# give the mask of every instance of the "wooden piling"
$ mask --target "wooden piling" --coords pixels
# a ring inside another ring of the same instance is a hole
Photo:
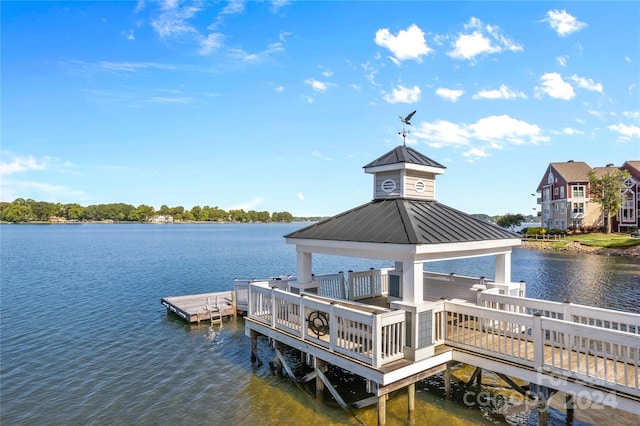
[[[378,397],[378,425],[381,426],[385,426],[386,424],[386,403],[387,395],[382,395]]]
[[[574,424],[573,423],[573,422],[575,414],[575,400],[573,395],[568,393],[565,396],[566,416],[566,421],[568,425]]]
[[[410,422],[413,420],[415,408],[415,386],[416,388],[415,382],[410,384],[407,388],[408,398],[408,418]]]
[[[321,401],[323,400],[324,396],[324,383],[320,375],[317,375],[315,380],[316,390],[316,398]],[[326,363],[322,360],[315,358],[315,366],[316,370],[322,372],[326,371]]]
[[[251,351],[251,362],[252,364],[257,362],[258,367],[263,365],[261,361],[258,356],[257,342],[258,336],[259,335],[256,331],[252,330],[250,331]]]
[[[445,395],[445,399],[449,400],[451,396],[451,383],[452,375],[450,365],[451,364],[447,363],[446,368],[444,372],[444,379]]]

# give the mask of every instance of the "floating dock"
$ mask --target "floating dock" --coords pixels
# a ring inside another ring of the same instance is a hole
[[[168,311],[176,314],[188,322],[193,323],[199,323],[202,321],[221,322],[224,317],[236,317],[235,299],[232,291],[226,291],[224,292],[207,293],[192,295],[169,297],[165,297],[161,299],[161,303],[166,307]]]

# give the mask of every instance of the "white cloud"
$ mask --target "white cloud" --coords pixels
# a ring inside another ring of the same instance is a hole
[[[573,16],[566,12],[566,10],[558,11],[560,10],[549,10],[542,22],[549,22],[552,29],[556,31],[559,36],[564,37],[580,30],[587,26],[587,24],[579,21]]]
[[[244,13],[245,7],[245,2],[240,0],[230,0],[226,5],[220,13],[222,15],[232,15]]]
[[[629,126],[624,124],[619,124],[617,125],[611,125],[607,127],[610,130],[619,133],[619,140],[627,140],[633,138],[640,138],[640,126],[632,126],[634,125]]]
[[[279,85],[275,87],[274,90],[279,93],[283,93],[285,90],[284,86],[280,85]]]
[[[375,81],[375,76],[378,72],[378,70],[373,67],[368,63],[366,63],[361,65],[365,72],[365,78],[374,86],[380,86],[380,84]]]
[[[566,127],[568,128],[563,128],[561,132],[560,132],[561,134],[570,135],[580,135],[585,133],[576,129],[570,128]]]
[[[421,89],[415,84],[411,89],[401,85],[398,85],[397,89],[393,89],[391,94],[387,93],[382,98],[389,103],[393,104],[398,103],[414,103],[420,100],[421,93]]]
[[[312,151],[311,155],[316,158],[320,158],[329,161],[331,160],[331,157],[329,157],[323,154],[319,151],[317,150],[313,150],[315,151]]]
[[[312,78],[307,78],[309,79],[305,80],[305,84],[309,85],[314,91],[323,93],[327,91],[329,87],[329,83],[320,81]]]
[[[505,36],[501,34],[499,27],[490,25],[485,25],[478,18],[472,17],[468,24],[464,24],[466,33],[459,33],[453,45],[453,49],[446,54],[455,59],[460,59],[473,61],[477,56],[498,53],[505,51],[519,52],[523,50],[523,46],[512,41]]]
[[[2,162],[0,166],[0,175],[7,175],[24,172],[40,170],[46,170],[51,161],[51,157],[45,157],[40,160],[34,158],[34,157],[30,155],[28,156],[15,156],[8,162]],[[7,154],[3,153],[3,157]]]
[[[199,53],[204,56],[206,56],[210,54],[214,51],[219,49],[223,44],[224,35],[220,33],[211,33],[200,42],[201,47]]]
[[[134,30],[132,29],[128,30],[130,31],[126,31],[124,30],[119,33],[128,40],[135,40],[134,34]]]
[[[292,3],[291,2],[290,0],[272,0],[271,3],[272,7],[271,8],[272,12],[274,13],[278,12],[279,9]]]
[[[465,93],[464,90],[458,89],[438,88],[435,92],[435,94],[448,101],[455,102]]]
[[[477,148],[478,147],[473,147],[467,151],[462,154],[464,157],[468,158],[468,162],[472,162],[480,158],[489,157],[490,155],[485,149]]]
[[[600,83],[596,83],[591,79],[580,77],[575,74],[568,78],[576,83],[578,87],[583,88],[590,91],[594,91],[603,94],[603,87]]]
[[[564,56],[560,56],[556,57],[556,60],[560,66],[565,67],[566,67],[567,63],[569,57],[566,55],[562,55]]]
[[[541,130],[539,126],[515,119],[507,115],[502,115],[498,116],[492,116],[480,119],[469,127],[474,137],[478,139],[491,142],[493,147],[500,148],[504,142],[512,143],[517,145],[529,142],[534,144],[547,139],[541,136]]]
[[[302,201],[304,200],[304,196],[303,193],[299,192],[298,195],[298,199]]]
[[[38,171],[55,169],[55,170],[60,172],[67,171],[74,166],[69,162],[63,161],[59,158],[49,156],[45,156],[41,158],[36,158],[31,155],[24,156],[22,155],[17,155],[8,151],[3,151],[2,154],[3,159],[9,158],[9,161],[3,161],[0,165],[0,175],[8,175],[33,171]]]
[[[462,155],[472,160],[488,156],[491,149],[501,149],[508,145],[533,144],[549,140],[547,136],[543,136],[539,126],[520,120],[515,119],[507,115],[484,117],[471,124],[457,123],[441,120],[436,121],[432,123],[422,122],[412,134],[417,138],[433,148],[451,147],[455,149],[466,148]]]
[[[573,87],[568,83],[563,80],[561,75],[557,73],[546,73],[540,77],[542,86],[535,88],[536,96],[540,97],[544,94],[557,99],[569,100],[575,97],[575,93]]]
[[[515,91],[509,88],[505,85],[501,85],[499,89],[487,90],[480,90],[477,94],[473,95],[473,99],[514,99],[518,98],[525,99],[528,97],[522,92]]]
[[[201,9],[196,6],[190,6],[180,7],[177,1],[166,1],[161,6],[162,13],[150,22],[153,28],[162,39],[191,33],[197,35],[197,30],[187,21],[196,15]]]
[[[417,25],[413,24],[405,30],[400,30],[396,36],[392,35],[388,28],[378,30],[374,39],[376,44],[389,49],[394,56],[395,62],[406,60],[414,60],[421,63],[421,57],[434,51],[427,46],[423,31]]]
[[[265,201],[265,197],[261,196],[257,196],[259,197],[256,197],[250,201],[243,203],[236,204],[226,209],[227,210],[244,210],[246,211],[251,210]]]
[[[443,120],[439,120],[432,123],[422,122],[416,131],[412,134],[419,139],[425,140],[430,147],[438,148],[453,145],[468,145],[470,141],[471,135],[468,130],[466,125],[458,124]]]
[[[228,49],[227,53],[231,58],[240,60],[246,62],[251,62],[256,63],[264,60],[268,58],[273,54],[284,50],[281,43],[270,43],[265,50],[261,52],[255,53],[249,53],[241,49]]]

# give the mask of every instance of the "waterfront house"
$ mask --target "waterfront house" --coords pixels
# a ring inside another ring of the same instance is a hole
[[[638,214],[640,207],[640,161],[627,161],[622,167],[618,168],[611,164],[604,167],[591,168],[587,163],[572,160],[565,162],[554,162],[549,164],[537,188],[539,196],[537,201],[540,206],[541,223],[544,228],[566,230],[570,228],[578,229],[583,228],[595,228],[603,226],[604,220],[601,206],[594,202],[589,194],[589,174],[592,170],[598,177],[615,169],[629,170],[632,177],[626,181],[624,190],[626,199],[622,209],[614,215],[612,225],[612,229],[617,232],[626,232],[640,226],[640,218]]]

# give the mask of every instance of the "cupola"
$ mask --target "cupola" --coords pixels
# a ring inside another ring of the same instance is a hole
[[[398,198],[424,200],[435,200],[435,176],[443,173],[446,167],[405,145],[401,145],[363,167],[366,173],[374,174],[374,190],[373,199],[378,200]]]

